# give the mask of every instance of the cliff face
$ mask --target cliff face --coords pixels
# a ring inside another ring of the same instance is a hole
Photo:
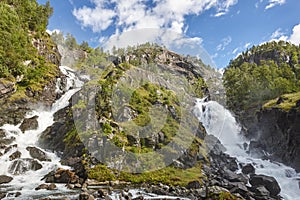
[[[281,162],[296,169],[296,171],[300,171],[300,145],[300,114],[299,107],[296,107],[288,111],[285,111],[281,109],[275,108],[264,109],[257,113],[256,118],[256,127],[250,127],[250,135],[256,135],[256,142],[255,146],[265,150],[270,154],[270,159]]]

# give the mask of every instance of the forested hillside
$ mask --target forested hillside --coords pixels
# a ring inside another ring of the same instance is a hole
[[[51,15],[53,11],[48,1],[45,5],[39,5],[36,1],[28,0],[4,0],[0,2],[0,37],[0,83],[6,87],[8,82],[14,87],[13,91],[17,90],[23,93],[30,88],[30,90],[37,91],[42,90],[44,85],[46,84],[57,75],[58,71],[59,58],[60,56],[54,44],[46,32],[46,28],[48,23],[48,19]],[[6,95],[5,91],[1,91],[1,95]]]
[[[228,67],[226,68],[223,79],[227,97],[227,104],[229,108],[236,112],[254,107],[259,106],[271,99],[278,97],[283,94],[288,93],[292,93],[300,90],[300,60],[299,62],[300,54],[300,47],[286,42],[281,41],[279,42],[271,42],[263,44],[259,46],[254,46],[231,61]]]

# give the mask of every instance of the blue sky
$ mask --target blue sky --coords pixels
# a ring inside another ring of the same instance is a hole
[[[300,4],[299,0],[50,0],[50,4],[54,7],[54,13],[49,22],[48,28],[50,31],[57,30],[74,35],[78,42],[87,41],[92,47],[101,46],[108,49],[115,45],[121,47],[131,44],[141,43],[146,41],[155,42],[159,41],[166,46],[181,53],[199,56],[210,65],[214,65],[218,68],[226,67],[231,59],[235,58],[240,52],[255,45],[272,40],[285,40],[296,44],[300,44]],[[44,4],[47,0],[38,0],[38,2]],[[211,61],[208,57],[207,54],[210,55]]]

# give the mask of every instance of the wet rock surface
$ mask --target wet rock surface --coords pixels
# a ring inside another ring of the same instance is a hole
[[[11,182],[13,179],[12,177],[5,175],[0,175],[0,184],[3,184]]]
[[[286,111],[276,108],[265,109],[261,110],[255,115],[250,115],[246,114],[244,117],[240,117],[242,123],[245,128],[245,133],[247,137],[253,140],[250,144],[249,149],[249,153],[250,153],[283,163],[296,169],[298,173],[300,170],[300,157],[298,156],[300,153],[300,145],[299,147],[300,139],[299,131],[300,129],[300,113],[298,108],[296,104],[296,107],[288,111]],[[267,152],[270,154],[267,155],[263,152]]]
[[[15,160],[14,161],[10,166],[8,172],[15,175],[23,174],[28,171],[31,170],[36,171],[42,168],[42,165],[36,160],[29,158],[23,158]]]
[[[50,162],[52,160],[48,158],[45,152],[41,150],[36,147],[26,147],[26,150],[29,151],[31,157],[39,160],[40,161],[46,161]]]
[[[73,171],[60,168],[58,170],[54,171],[51,172],[46,175],[43,179],[47,183],[64,183],[68,184],[69,183],[74,184],[82,182],[82,181]]]
[[[24,119],[24,120],[20,126],[19,129],[20,127],[20,129],[23,133],[28,130],[34,130],[38,128],[38,122],[37,120],[38,116],[32,116],[34,117]]]
[[[270,193],[271,196],[277,196],[280,192],[281,190],[278,183],[274,177],[267,176],[263,175],[252,175],[249,180],[250,184],[254,187],[262,186],[266,188]]]

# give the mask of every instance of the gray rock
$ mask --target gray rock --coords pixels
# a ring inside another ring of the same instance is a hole
[[[211,150],[214,154],[218,155],[225,151],[226,151],[226,149],[221,143],[219,140],[219,139],[212,135],[207,135],[205,138],[205,142],[208,149],[209,150]]]
[[[19,127],[22,132],[24,132],[28,130],[34,130],[38,128],[38,122],[37,120],[38,116],[34,116],[34,117],[24,119],[24,120],[20,126],[21,127]]]
[[[16,90],[15,83],[7,80],[8,79],[0,78],[0,98],[13,92]]]
[[[46,184],[42,184],[40,185],[34,189],[36,190],[40,190],[45,189],[43,190],[48,190],[49,186]]]
[[[48,186],[48,190],[53,190],[57,189],[57,188],[56,184],[52,183]]]
[[[186,187],[188,189],[197,189],[201,188],[201,185],[199,181],[191,181],[191,183],[190,181]]]
[[[94,197],[86,192],[82,192],[79,196],[79,200],[94,200]]]
[[[279,185],[275,178],[273,177],[268,176],[264,175],[252,175],[250,178],[250,184],[254,187],[263,186],[269,191],[271,196],[277,196],[280,192],[281,190]]]
[[[15,137],[12,137],[8,138],[3,138],[1,139],[0,137],[0,144],[3,145],[8,145],[12,143],[15,139]]]
[[[255,169],[252,164],[246,164],[246,165],[242,167],[242,173],[247,174],[254,174],[255,173]]]
[[[17,151],[15,152],[9,156],[9,160],[11,160],[9,161],[17,159],[21,157],[21,152],[19,151]]]
[[[10,173],[16,175],[25,173],[27,171],[31,170],[36,171],[42,168],[42,165],[37,161],[33,159],[27,158],[23,159],[14,160],[14,162],[10,165],[9,170]]]
[[[4,138],[6,135],[5,131],[2,129],[0,129],[0,139]]]
[[[31,157],[34,158],[38,159],[40,161],[50,161],[52,160],[48,158],[46,154],[46,153],[39,149],[35,147],[26,147],[26,150],[29,151]]]
[[[3,184],[11,182],[13,179],[12,177],[4,175],[0,175],[0,184]]]
[[[245,196],[249,193],[248,189],[244,183],[242,182],[239,182],[235,183],[230,183],[235,186],[231,189],[230,190],[231,193],[237,193],[242,195]]]
[[[255,194],[259,196],[266,197],[270,196],[270,192],[263,186],[259,186],[255,188],[254,189]]]

